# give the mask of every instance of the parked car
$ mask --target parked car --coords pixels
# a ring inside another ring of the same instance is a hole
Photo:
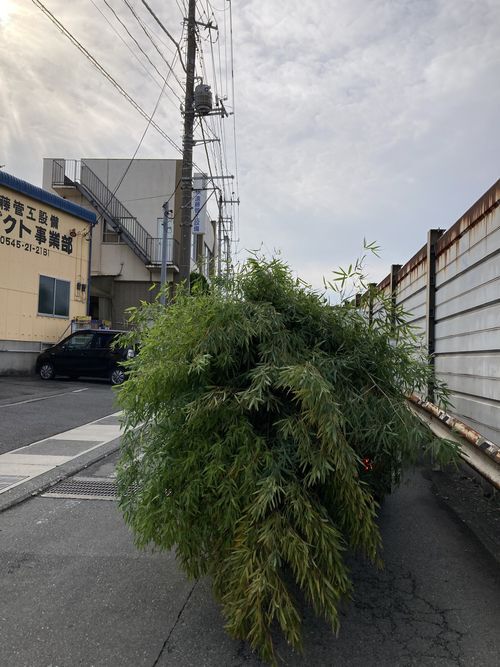
[[[121,384],[126,378],[126,372],[120,363],[135,356],[135,352],[132,348],[126,349],[112,346],[116,339],[123,332],[116,330],[80,330],[63,339],[60,343],[47,349],[38,356],[36,364],[36,371],[42,379],[47,380],[53,379],[57,375],[68,376],[75,379],[81,376],[109,378],[113,385]]]

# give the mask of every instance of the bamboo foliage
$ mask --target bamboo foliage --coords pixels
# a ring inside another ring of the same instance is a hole
[[[193,296],[181,295],[166,309],[157,303],[144,305],[130,314],[136,332],[127,336],[140,338],[140,352],[129,364],[130,376],[118,393],[125,416],[125,433],[118,475],[120,506],[139,547],[175,548],[179,563],[190,578],[210,575],[231,635],[249,641],[265,661],[276,664],[271,628],[279,627],[292,647],[301,648],[301,620],[295,586],[317,613],[328,621],[335,633],[339,631],[339,604],[351,595],[352,585],[344,558],[348,549],[361,552],[374,562],[380,563],[381,540],[376,521],[378,501],[398,479],[403,466],[414,461],[423,447],[431,448],[435,456],[450,460],[454,454],[449,443],[437,443],[405,408],[404,395],[423,387],[428,380],[429,366],[410,355],[410,334],[398,320],[398,342],[394,344],[394,324],[368,323],[359,311],[346,303],[333,307],[293,276],[282,260],[251,260],[230,285],[218,286]]]

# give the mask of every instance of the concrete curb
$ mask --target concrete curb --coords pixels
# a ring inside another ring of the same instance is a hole
[[[8,509],[42,492],[70,476],[76,474],[120,449],[120,437],[119,437],[92,450],[29,480],[1,494],[0,495],[0,512]]]

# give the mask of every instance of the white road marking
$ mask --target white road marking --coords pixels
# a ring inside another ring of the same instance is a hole
[[[120,416],[122,412],[116,412],[88,423],[30,444],[0,455],[0,475],[14,478],[23,475],[22,479],[0,490],[0,494],[54,468],[58,467],[66,462],[100,447],[105,444],[119,437],[121,432],[121,425],[99,424],[99,420]],[[30,447],[49,440],[53,442],[58,440],[65,441],[79,440],[83,441],[88,440],[93,445],[88,448],[74,455],[40,454],[30,454]]]
[[[92,423],[73,428],[69,431],[61,433],[51,436],[51,439],[58,440],[110,440],[119,436],[121,431],[121,425],[97,424]]]
[[[7,404],[0,404],[0,408],[9,407],[28,403],[40,401],[45,400],[67,394],[72,393],[77,393],[88,390],[88,388],[82,388],[84,389],[73,390],[59,393],[48,396],[30,399],[25,400]]]
[[[17,477],[21,476],[27,478],[33,477],[46,472],[56,466],[48,462],[44,464],[36,463],[38,464],[25,464],[5,462],[1,461],[0,466],[1,474],[7,476]]]
[[[49,459],[47,455],[24,454],[12,453],[6,453],[1,456],[0,461],[0,468],[4,463],[35,465],[47,465],[48,462],[53,464],[55,466],[64,463],[73,458],[73,455],[51,455]]]

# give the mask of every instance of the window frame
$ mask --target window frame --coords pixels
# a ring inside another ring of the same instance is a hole
[[[115,230],[103,219],[102,232],[102,244],[119,245],[124,244],[121,233]]]
[[[38,292],[37,315],[44,317],[51,317],[61,319],[70,319],[71,292],[71,281],[53,277],[42,274],[39,274]],[[53,281],[52,294],[52,312],[44,312],[40,310],[40,302],[42,278]],[[67,285],[67,303],[66,314],[56,314],[56,307],[57,285],[58,283]]]

